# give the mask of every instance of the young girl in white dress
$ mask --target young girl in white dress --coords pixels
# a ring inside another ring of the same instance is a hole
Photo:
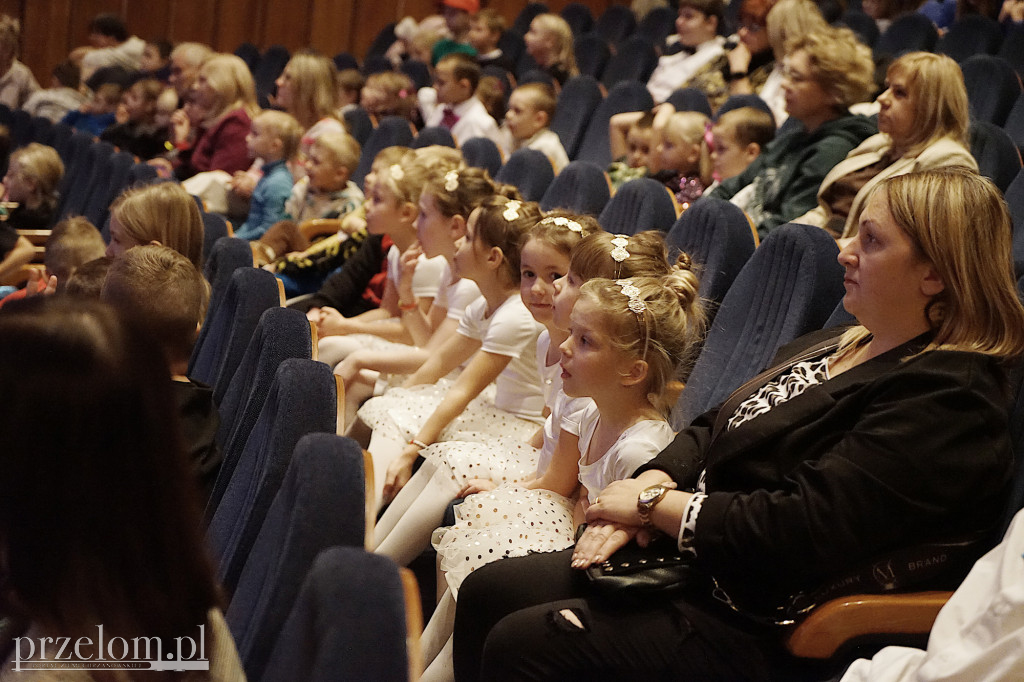
[[[531,525],[523,520],[507,521],[515,513],[509,502],[544,507],[535,490],[524,496],[495,498],[493,493],[469,496],[456,510],[457,524],[450,529],[439,529],[435,545],[449,588],[422,636],[428,658],[440,642],[448,640],[423,675],[426,680],[451,679],[451,630],[458,587],[471,570],[503,556],[518,556],[530,551],[552,551],[571,545],[572,531],[601,490],[611,482],[630,476],[634,470],[658,454],[675,436],[665,418],[670,406],[665,397],[665,387],[699,338],[703,320],[696,275],[687,267],[680,267],[661,277],[638,277],[627,279],[594,279],[582,285],[570,317],[570,337],[561,345],[563,392],[572,397],[588,396],[593,402],[582,412],[578,445],[578,480],[581,492],[574,511],[565,506],[547,505],[548,524],[560,523],[561,544],[545,543],[527,546],[516,538]]]
[[[558,347],[568,335],[565,324],[561,329],[554,324],[554,282],[567,273],[570,253],[583,237],[601,230],[594,217],[576,215],[563,211],[553,211],[528,232],[520,253],[520,297],[537,322],[545,327],[538,338],[536,352],[546,410],[550,412],[543,426],[526,441],[503,437],[492,438],[485,442],[448,441],[431,445],[421,453],[426,461],[388,507],[375,528],[376,552],[389,556],[404,566],[429,546],[431,533],[441,522],[448,503],[457,497],[492,488],[501,483],[519,483],[531,487],[526,481],[545,471],[557,445],[574,451],[578,428],[560,436],[562,410],[555,403],[561,387]]]
[[[543,399],[534,351],[540,328],[519,297],[519,242],[528,229],[541,219],[540,209],[536,204],[497,196],[486,200],[471,214],[454,259],[457,275],[476,281],[482,297],[467,307],[457,332],[411,376],[405,385],[366,402],[357,414],[373,431],[368,449],[373,457],[377,497],[390,501],[407,482],[421,450],[434,442],[453,439],[484,439],[497,434],[526,439],[542,421]],[[468,364],[446,391],[440,392],[434,383],[468,360]],[[493,380],[496,385],[493,403],[475,399]]]
[[[384,378],[391,382],[415,371],[455,334],[465,308],[480,295],[477,285],[471,279],[456,277],[453,267],[457,241],[465,236],[466,223],[473,210],[485,199],[496,194],[520,198],[514,187],[496,185],[484,170],[471,167],[440,169],[428,174],[419,198],[419,211],[415,223],[417,242],[402,255],[398,294],[401,321],[412,337],[412,345],[356,339],[360,345],[346,356],[335,368],[335,374],[341,376],[345,384],[346,424],[351,423],[360,404],[375,393],[382,393],[384,387],[377,382]],[[445,262],[437,295],[426,312],[415,304],[415,276],[422,255],[430,259],[442,257]]]
[[[436,295],[446,263],[443,258],[421,258],[411,284],[412,296],[401,302],[398,289],[402,256],[417,240],[415,224],[421,191],[431,168],[443,161],[427,149],[408,152],[400,162],[378,170],[370,187],[364,205],[368,232],[372,235],[386,235],[394,242],[387,254],[387,275],[380,307],[348,319],[332,307],[321,307],[307,316],[318,325],[318,358],[333,367],[348,353],[375,338],[411,344],[413,338],[402,319],[400,303],[412,303],[425,312],[429,309]],[[359,334],[355,340],[346,337]]]

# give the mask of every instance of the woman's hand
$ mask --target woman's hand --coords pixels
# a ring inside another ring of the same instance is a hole
[[[740,42],[737,46],[728,52],[727,57],[731,73],[741,73],[748,70],[752,57],[750,50],[745,43]]]
[[[486,479],[470,479],[457,494],[457,497],[464,498],[472,494],[489,491],[496,488],[497,484],[490,480]]]
[[[412,475],[412,469],[420,450],[418,446],[410,444],[403,451],[401,455],[389,464],[386,474],[382,495],[384,502],[388,503],[393,499],[409,480]]]
[[[614,481],[601,491],[595,502],[588,507],[586,514],[587,523],[594,523],[599,521],[610,522],[631,526],[639,528],[642,524],[637,507],[637,503],[640,493],[650,485],[644,481],[636,479]],[[673,490],[677,485],[672,481],[660,484]]]
[[[601,563],[635,537],[641,529],[637,526],[601,521],[590,522],[577,544],[572,555],[571,566],[578,569],[585,569],[595,563]]]
[[[188,141],[191,130],[191,123],[184,109],[178,109],[173,112],[170,121],[170,132],[172,140],[175,144],[183,143]]]

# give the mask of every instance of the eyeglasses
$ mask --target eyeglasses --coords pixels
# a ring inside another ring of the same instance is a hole
[[[782,77],[794,84],[801,84],[815,80],[814,76],[797,71],[788,65],[785,65],[782,70]]]
[[[755,34],[765,29],[764,25],[754,22],[744,21],[740,23],[738,28],[746,31],[749,33]]]

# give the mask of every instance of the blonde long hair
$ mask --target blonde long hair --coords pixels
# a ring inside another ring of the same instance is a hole
[[[892,177],[882,181],[872,192],[882,192],[894,221],[909,237],[924,258],[931,263],[944,285],[944,290],[934,297],[924,311],[935,336],[924,350],[950,350],[971,351],[1002,357],[1013,357],[1024,353],[1024,308],[1017,296],[1011,253],[1011,218],[1000,191],[991,181],[967,168],[951,167]],[[869,331],[862,327],[856,327],[845,334],[841,345],[848,346],[866,337]]]

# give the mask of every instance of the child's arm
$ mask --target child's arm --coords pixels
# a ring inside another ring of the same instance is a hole
[[[437,441],[445,427],[463,411],[469,403],[474,398],[501,373],[511,360],[511,356],[499,355],[482,350],[475,353],[470,363],[462,373],[439,405],[427,420],[414,439],[388,467],[383,495],[386,500],[390,500],[405,484],[411,476],[413,465],[420,452],[421,444],[428,445]]]
[[[613,160],[622,158],[628,154],[627,136],[629,131],[644,114],[641,110],[636,112],[625,112],[616,114],[611,117],[609,123],[609,136],[611,155]]]
[[[567,497],[571,496],[579,485],[579,436],[561,429],[559,433],[557,445],[547,470],[538,478],[526,484],[528,489],[545,489]]]
[[[439,379],[455,369],[461,363],[472,357],[481,347],[481,342],[459,333],[455,333],[440,346],[436,351],[431,353],[427,361],[405,382],[404,387],[435,383]]]
[[[318,332],[322,336],[363,333],[371,334],[395,342],[410,344],[412,339],[408,331],[398,317],[397,294],[393,282],[388,278],[380,307],[351,318],[345,318],[333,308],[322,308]],[[430,305],[432,299],[420,299],[420,305]]]
[[[447,310],[432,305],[423,308],[423,299],[417,299],[413,290],[413,279],[422,250],[416,242],[401,255],[401,270],[398,286],[398,303],[400,319],[411,337],[413,345],[421,347],[427,344],[435,331],[445,318]]]

